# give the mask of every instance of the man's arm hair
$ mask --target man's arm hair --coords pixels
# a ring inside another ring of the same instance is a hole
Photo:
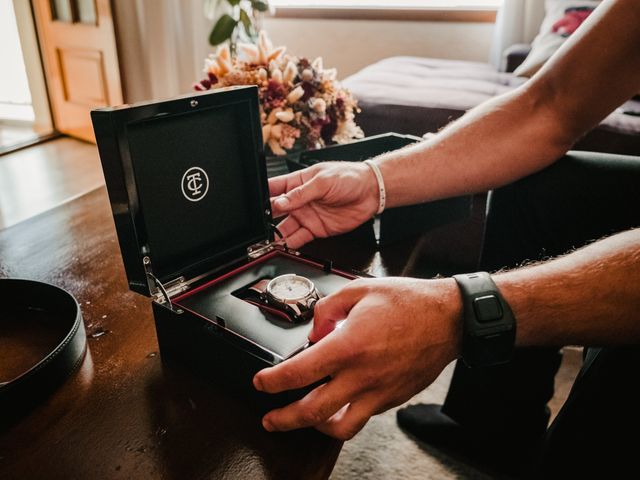
[[[377,158],[386,184],[388,207],[410,204],[463,194],[485,191],[507,184],[544,168],[562,156],[581,136],[594,127],[613,110],[640,90],[640,2],[636,0],[605,0],[575,33],[533,78],[515,90],[486,102],[472,110],[430,140]]]
[[[494,280],[511,307],[517,319],[517,345],[524,346],[588,345],[596,346],[640,344],[640,229],[635,229],[598,241],[564,256],[542,263],[494,275]]]

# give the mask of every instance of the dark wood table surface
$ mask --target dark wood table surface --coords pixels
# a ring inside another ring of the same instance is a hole
[[[15,277],[49,282],[62,287],[74,294],[81,306],[88,336],[88,352],[83,364],[60,388],[26,415],[15,419],[12,426],[0,432],[0,478],[159,478],[308,479],[328,477],[340,451],[341,443],[312,430],[272,434],[261,429],[259,412],[227,392],[179,367],[161,364],[149,299],[129,291],[105,189],[100,188],[71,202],[0,232],[0,277]],[[416,243],[409,239],[379,253],[370,239],[355,235],[317,242],[307,247],[307,253],[333,259],[341,264],[377,275],[394,275],[404,273]],[[35,354],[23,345],[0,353],[0,366],[27,361]],[[34,350],[43,349],[48,345],[31,341]]]

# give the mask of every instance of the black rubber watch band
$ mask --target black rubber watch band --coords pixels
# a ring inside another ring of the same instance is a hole
[[[516,328],[515,318],[510,308],[490,276],[487,272],[478,272],[453,276],[460,289],[463,302],[463,317],[462,358],[465,364],[470,367],[484,367],[507,363],[512,357],[515,342]]]

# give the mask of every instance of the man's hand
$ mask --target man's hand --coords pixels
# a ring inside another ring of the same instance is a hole
[[[362,428],[371,416],[403,403],[433,382],[443,368],[458,356],[460,339],[461,298],[454,279],[424,280],[405,278],[377,279],[355,280],[338,292],[322,299],[316,305],[311,341],[320,342],[277,366],[260,371],[254,378],[254,385],[259,390],[271,393],[300,388],[329,377],[329,381],[315,389],[302,399],[283,408],[271,411],[263,419],[263,426],[270,431],[281,431],[313,426],[327,434],[342,440],[350,439]],[[336,323],[345,319],[340,328],[334,329]]]
[[[274,178],[269,181],[273,218],[289,215],[278,227],[290,248],[298,248],[317,237],[325,237],[350,231],[369,219],[376,213],[379,200],[377,182],[371,169],[365,164],[353,162],[326,162],[290,174]]]

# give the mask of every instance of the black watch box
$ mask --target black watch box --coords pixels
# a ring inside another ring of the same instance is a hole
[[[91,115],[130,290],[151,297],[158,341],[163,361],[177,360],[215,380],[217,384],[247,392],[271,405],[287,402],[302,395],[302,390],[268,398],[252,389],[252,377],[260,370],[283,362],[312,345],[307,342],[313,320],[295,324],[238,295],[261,280],[293,273],[310,279],[322,297],[336,291],[359,275],[335,268],[330,261],[313,259],[275,242],[261,129],[257,87],[242,86],[188,95],[165,101],[144,103],[94,110]]]

